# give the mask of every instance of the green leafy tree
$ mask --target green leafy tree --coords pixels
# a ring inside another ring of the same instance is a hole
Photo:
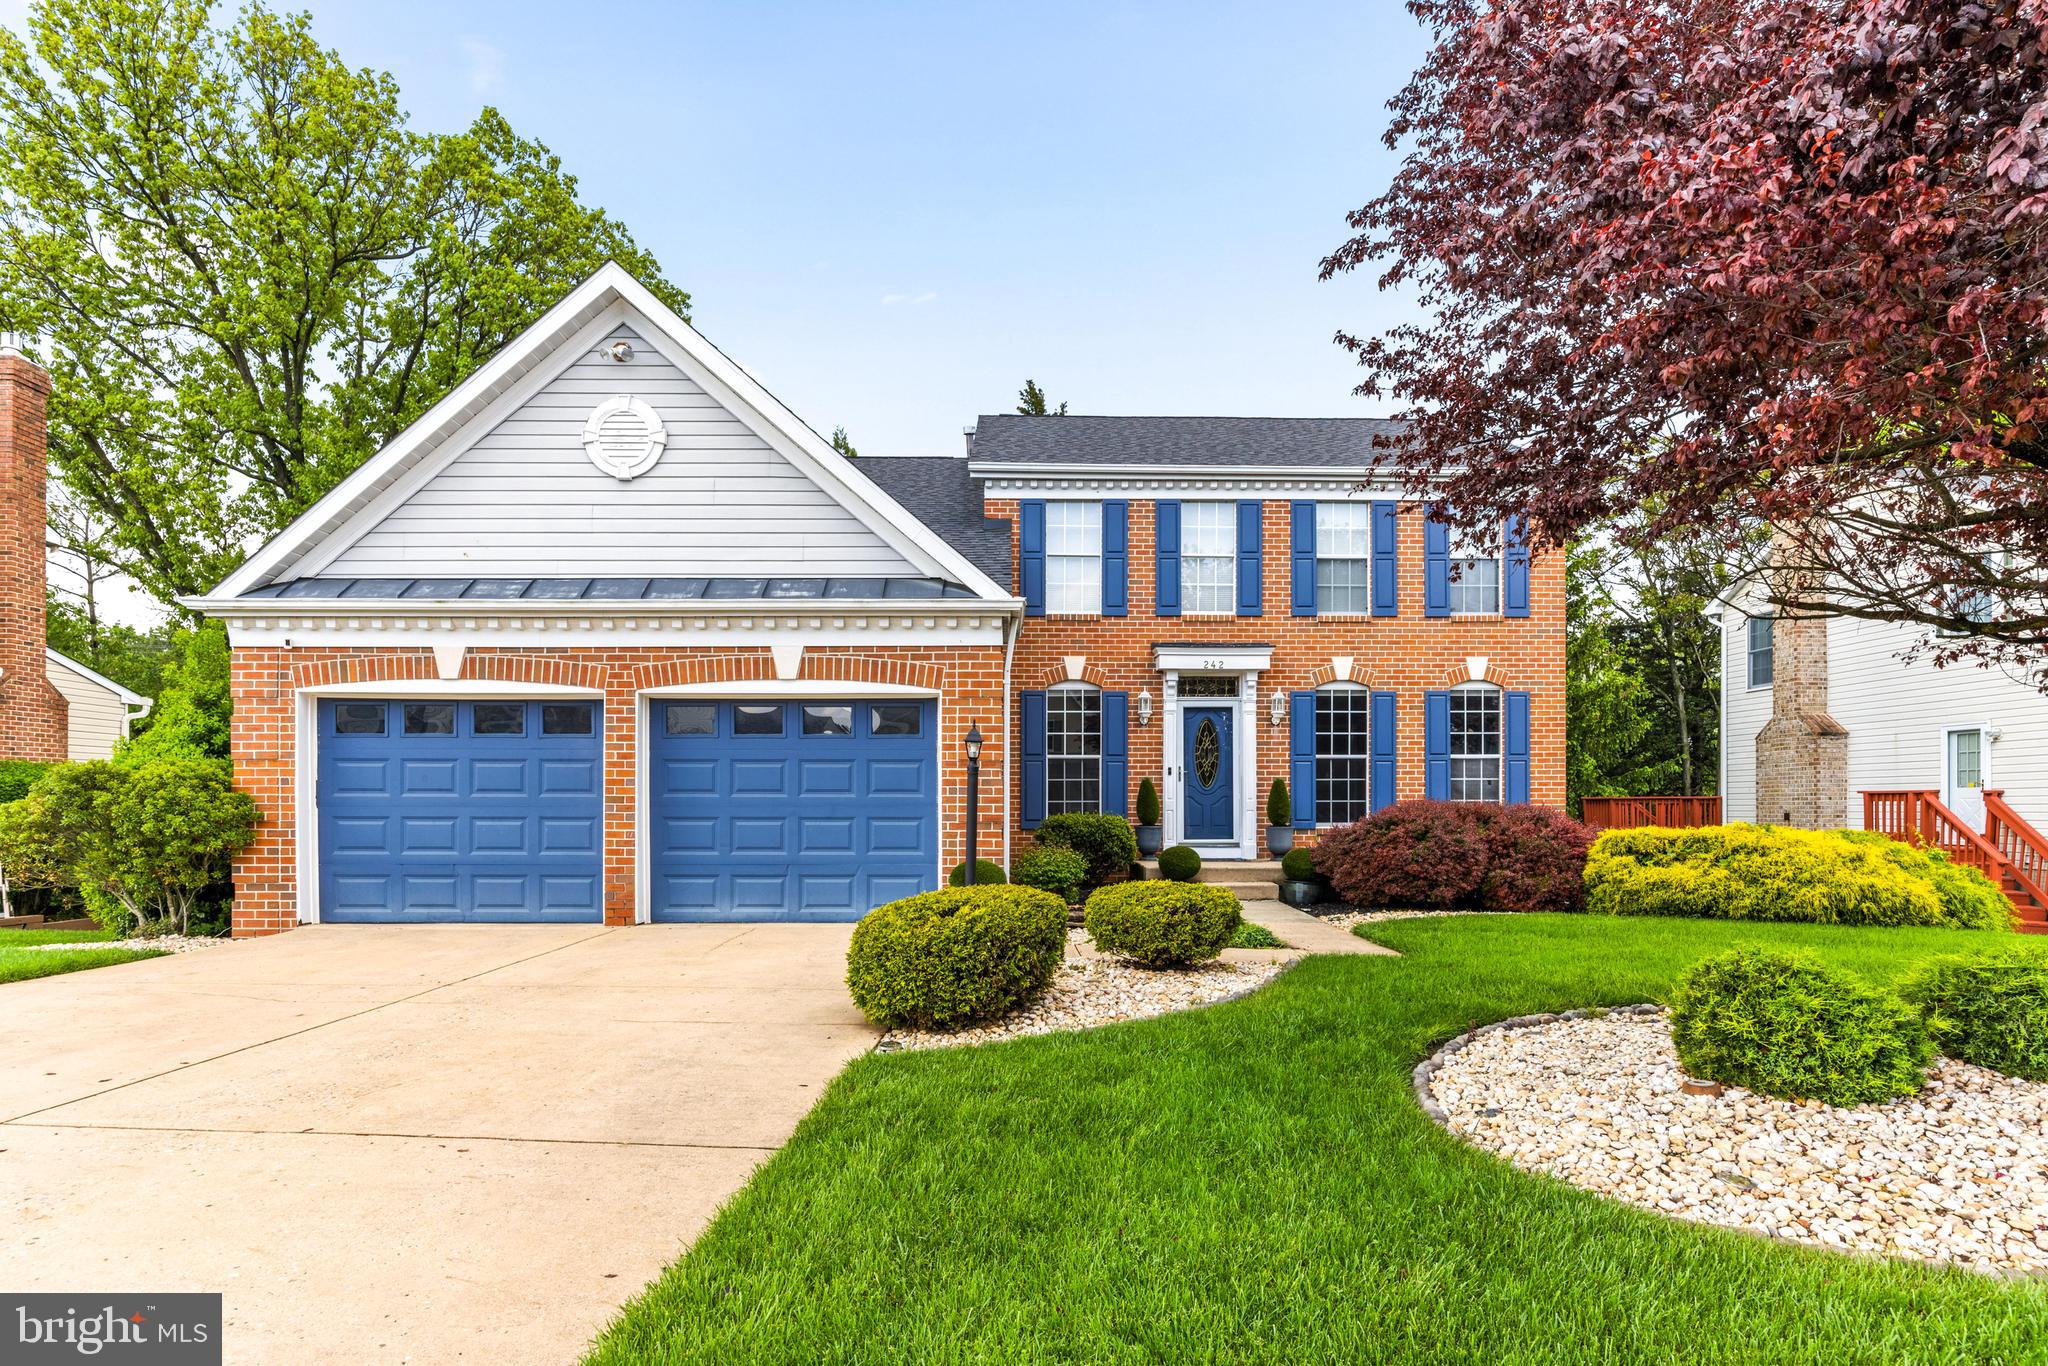
[[[1573,548],[1567,558],[1567,671],[1566,780],[1568,808],[1576,815],[1585,796],[1649,794],[1664,786],[1674,765],[1655,762],[1647,752],[1654,723],[1648,688],[1615,641],[1616,616],[1600,588],[1601,551],[1582,546]]]
[[[214,621],[181,633],[176,646],[176,658],[163,669],[163,684],[151,713],[140,732],[120,747],[115,761],[128,766],[167,757],[188,756],[225,760],[230,752],[231,693],[229,644],[225,627]]]
[[[844,425],[835,427],[830,439],[831,448],[848,459],[858,459],[858,451],[851,442]]]
[[[1056,409],[1049,407],[1045,392],[1031,379],[1027,378],[1025,385],[1019,392],[1019,401],[1015,411],[1020,414],[1038,416],[1067,416],[1068,405],[1063,400]]]
[[[275,531],[357,466],[606,259],[618,260],[679,311],[689,302],[618,222],[583,204],[558,158],[485,107],[467,130],[446,136],[410,130],[390,75],[351,68],[314,38],[308,18],[251,6],[217,29],[206,0],[38,0],[21,35],[0,31],[0,326],[29,335],[56,382],[50,405],[52,463],[78,503],[112,527],[117,564],[161,600],[213,587],[256,539]]]
[[[125,764],[101,761],[56,766],[28,794],[0,811],[0,859],[17,881],[77,887],[94,918],[109,929],[154,929],[185,934],[202,895],[226,879],[233,854],[251,843],[258,814],[253,799],[233,789],[228,763],[185,753]]]

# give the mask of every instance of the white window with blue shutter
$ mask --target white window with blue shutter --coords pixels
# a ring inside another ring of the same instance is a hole
[[[1518,516],[1509,519],[1504,529],[1501,600],[1501,614],[1506,617],[1527,617],[1530,612],[1530,553],[1528,543],[1526,519]]]
[[[1373,596],[1372,615],[1379,617],[1393,617],[1398,615],[1398,504],[1390,499],[1372,503],[1372,586]]]
[[[1318,614],[1319,597],[1318,576],[1319,571],[1318,538],[1319,504],[1308,499],[1290,503],[1290,614],[1297,617],[1312,617]]]
[[[1048,815],[1101,812],[1127,815],[1129,780],[1127,692],[1102,690],[1086,683],[1068,683],[1046,690],[1028,690],[1022,693],[1021,719],[1022,826],[1035,830]]]
[[[1525,803],[1529,800],[1531,748],[1529,693],[1508,691],[1489,683],[1473,682],[1426,695],[1425,746],[1425,790],[1430,799],[1464,802]]]
[[[1046,611],[1046,560],[1047,506],[1043,500],[1025,500],[1020,505],[1019,528],[1019,592],[1026,602],[1026,616],[1043,616]]]
[[[1240,500],[1236,506],[1236,541],[1237,555],[1236,578],[1236,614],[1241,617],[1255,617],[1263,615],[1263,504],[1257,500]]]
[[[1045,614],[1099,616],[1103,599],[1103,506],[1098,502],[1052,501],[1045,504]]]
[[[1189,614],[1227,615],[1235,612],[1237,600],[1237,515],[1234,503],[1187,502],[1180,505],[1180,609]]]
[[[1177,500],[1162,500],[1155,503],[1155,580],[1156,590],[1155,615],[1159,617],[1178,617],[1182,609],[1181,556],[1182,534],[1182,506]]]
[[[1386,691],[1373,692],[1352,683],[1337,683],[1315,690],[1296,691],[1290,695],[1290,748],[1289,775],[1293,822],[1298,829],[1344,825],[1365,818],[1395,801],[1397,721],[1394,693]]]
[[[1128,502],[1121,500],[1109,500],[1101,504],[1102,554],[1100,611],[1104,617],[1120,617],[1128,615]]]

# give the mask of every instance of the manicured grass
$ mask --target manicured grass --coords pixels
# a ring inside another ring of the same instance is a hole
[[[122,937],[113,931],[101,929],[87,930],[58,930],[25,929],[0,932],[0,951],[32,945],[59,943],[103,943]]]
[[[993,1361],[2006,1362],[2040,1359],[2048,1285],[1826,1254],[1668,1220],[1517,1171],[1434,1128],[1414,1106],[1408,1072],[1436,1043],[1472,1024],[1532,1011],[1661,999],[1692,961],[1739,941],[1808,946],[1873,978],[1893,978],[1917,959],[2003,938],[1962,932],[1519,916],[1380,922],[1370,934],[1407,957],[1311,958],[1245,1001],[1104,1030],[968,1049],[872,1056],[856,1062],[690,1252],[626,1310],[596,1345],[594,1361]]]
[[[1272,949],[1286,946],[1269,928],[1246,920],[1239,928],[1232,939],[1230,947],[1249,949]]]
[[[74,951],[61,949],[44,951],[0,948],[0,984],[15,982],[163,956],[163,950],[110,947],[86,947]]]

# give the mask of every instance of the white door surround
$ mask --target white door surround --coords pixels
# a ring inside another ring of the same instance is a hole
[[[1211,708],[1232,707],[1235,750],[1233,755],[1235,838],[1227,842],[1211,841],[1191,844],[1205,859],[1244,860],[1257,859],[1263,824],[1258,748],[1261,718],[1258,679],[1270,666],[1271,646],[1264,644],[1163,644],[1154,647],[1155,664],[1162,676],[1162,703],[1157,722],[1162,728],[1162,827],[1165,847],[1184,843],[1185,816],[1183,795],[1184,733],[1181,681],[1184,674],[1237,679],[1237,698],[1204,697],[1187,699],[1187,705]]]
[[[1992,786],[1992,730],[1987,726],[1973,723],[1948,726],[1943,731],[1942,776],[1942,801],[1972,831],[1984,832],[1986,816],[1982,789]]]

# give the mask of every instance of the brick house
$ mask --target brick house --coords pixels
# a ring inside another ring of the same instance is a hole
[[[306,921],[854,919],[882,900],[936,885],[965,852],[966,733],[982,731],[981,850],[1004,857],[1052,810],[1128,811],[1139,778],[1161,778],[1170,833],[1225,857],[1256,852],[1266,782],[1292,774],[1303,832],[1424,792],[1469,800],[1563,800],[1562,564],[1462,546],[1370,476],[1372,423],[983,417],[966,458],[848,461],[616,265],[599,271],[195,606],[228,621],[233,649],[236,779],[263,807],[258,843],[237,864],[236,934],[266,933]]]

